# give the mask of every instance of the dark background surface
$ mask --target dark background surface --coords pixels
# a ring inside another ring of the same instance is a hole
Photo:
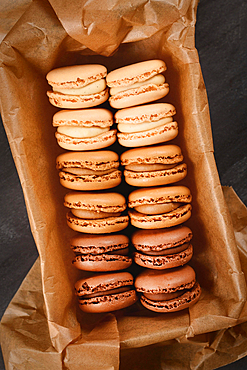
[[[196,46],[198,50],[203,74],[207,90],[210,109],[216,161],[222,185],[232,186],[243,202],[247,205],[247,0],[201,0],[198,9],[196,31]],[[0,203],[1,211],[0,234],[0,318],[37,257],[37,251],[30,230],[22,193],[21,187],[2,124],[0,130]],[[239,361],[220,368],[227,370],[247,370],[247,356]],[[3,362],[0,357],[0,370],[5,370]]]

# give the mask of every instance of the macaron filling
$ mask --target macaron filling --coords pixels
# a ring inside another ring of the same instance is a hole
[[[159,214],[168,213],[173,211],[182,205],[180,204],[182,203],[170,202],[172,203],[154,204],[146,204],[138,206],[137,206],[134,208],[137,212],[142,213],[149,215]]]
[[[89,175],[98,176],[103,176],[111,173],[117,171],[117,169],[115,168],[104,170],[95,170],[88,168],[64,168],[63,167],[62,172],[72,174],[78,176],[78,177],[83,176]]]
[[[60,134],[73,138],[88,138],[95,137],[110,130],[110,127],[83,127],[69,126],[63,125],[65,126],[61,126],[57,127],[57,132]]]
[[[106,89],[106,83],[105,79],[100,79],[100,80],[92,82],[87,85],[82,87],[70,88],[63,88],[55,86],[53,86],[53,91],[56,92],[66,95],[91,95],[99,93]]]
[[[145,163],[145,160],[144,163],[139,164],[135,163],[131,164],[125,166],[125,170],[126,170],[134,172],[146,172],[159,171],[171,169],[175,167],[176,167],[177,164],[164,164],[160,163],[152,164]]]
[[[164,256],[172,254],[176,254],[181,252],[185,250],[189,247],[190,244],[189,243],[185,243],[181,245],[176,247],[169,248],[162,250],[156,251],[152,249],[151,249],[148,251],[141,251],[141,253],[146,254],[144,255],[157,256]]]
[[[114,96],[120,93],[125,92],[132,89],[137,89],[146,85],[154,85],[159,86],[164,84],[165,82],[165,78],[162,74],[158,74],[141,82],[136,82],[130,85],[125,86],[113,87],[110,88],[110,95]]]
[[[93,252],[95,251],[89,252],[83,252],[83,249],[79,250],[81,251],[75,252],[76,257],[77,256],[87,256],[92,255],[90,256],[107,255],[120,255],[127,256],[129,253],[129,247],[127,247],[123,248],[114,250],[106,251],[108,250]]]
[[[84,295],[79,297],[79,300],[82,300],[94,298],[105,296],[115,295],[121,293],[127,292],[127,291],[135,289],[132,287],[134,286],[124,286],[119,288],[103,291],[99,291],[96,293],[92,293]]]
[[[149,299],[155,301],[167,301],[178,297],[185,293],[188,290],[183,290],[179,291],[170,293],[160,293],[156,294],[150,293],[143,293],[144,296]]]
[[[73,215],[79,218],[84,219],[101,219],[109,217],[117,217],[121,215],[121,212],[111,212],[95,211],[83,209],[73,209],[72,207],[71,211]]]
[[[134,124],[126,123],[120,123],[117,125],[118,131],[122,132],[123,133],[132,133],[143,132],[162,126],[167,124],[173,122],[173,117],[167,117],[165,118],[161,118],[160,120],[154,121],[148,121],[141,123]]]

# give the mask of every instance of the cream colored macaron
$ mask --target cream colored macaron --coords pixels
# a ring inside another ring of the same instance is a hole
[[[96,106],[106,101],[108,97],[108,91],[105,79],[107,72],[107,70],[105,66],[97,64],[87,64],[85,65],[80,65],[68,66],[54,69],[47,74],[46,78],[48,82],[52,87],[52,91],[48,91],[47,93],[50,103],[55,106],[61,108],[71,109],[86,108]]]
[[[71,192],[66,194],[64,200],[64,205],[71,210],[67,214],[67,222],[69,227],[76,231],[80,232],[96,234],[113,233],[125,229],[128,225],[128,215],[122,215],[122,213],[127,207],[125,197],[117,192]]]
[[[109,102],[112,107],[118,109],[124,108],[147,103],[161,98],[168,94],[169,90],[169,85],[165,82],[165,78],[162,73],[167,69],[164,61],[156,59],[137,63],[114,70],[109,73],[106,78],[107,84],[110,88],[110,95]]]
[[[157,144],[169,141],[175,138],[178,133],[178,126],[177,122],[173,120],[173,116],[176,114],[176,110],[174,106],[168,103],[154,103],[151,104],[127,108],[120,110],[115,113],[115,120],[117,124],[118,131],[117,136],[119,144],[126,147],[137,147]]]
[[[59,176],[61,185],[69,189],[75,190],[88,191],[108,189],[118,186],[121,182],[121,172],[119,169],[119,158],[117,153],[107,150],[100,150],[102,151],[80,152],[67,152],[58,156],[56,160],[56,166],[59,171]]]
[[[61,110],[54,114],[53,119],[53,126],[57,128],[55,135],[58,144],[63,148],[67,150],[78,151],[82,151],[102,149],[111,145],[116,141],[116,137],[117,129],[110,129],[113,124],[113,115],[111,111],[103,108],[91,108],[93,109]]]

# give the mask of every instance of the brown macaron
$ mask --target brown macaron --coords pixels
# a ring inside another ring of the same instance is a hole
[[[113,124],[113,114],[109,110],[102,108],[92,108],[94,109],[62,110],[54,114],[53,119],[53,126],[57,128],[55,135],[58,145],[67,150],[76,151],[82,151],[102,149],[111,145],[116,141],[116,137],[117,129],[110,129]]]
[[[75,258],[72,262],[75,267],[81,270],[87,271],[98,272],[116,271],[128,268],[132,263],[132,259],[129,255],[129,240],[126,235],[118,234],[102,234],[98,235],[90,234],[80,234],[80,235],[73,237],[70,242],[71,248],[75,254]]]
[[[184,266],[162,271],[158,270],[151,270],[149,269],[142,272],[135,280],[136,291],[142,293],[140,300],[143,306],[152,311],[161,313],[176,312],[190,307],[199,300],[201,293],[201,289],[199,284],[196,280],[195,272],[192,267],[188,265]]]
[[[79,306],[82,311],[90,313],[100,313],[116,311],[127,307],[133,304],[138,300],[134,286],[133,276],[127,272],[119,272],[115,273],[95,274],[94,276],[79,280],[75,285],[75,290],[79,300]]]
[[[159,146],[154,146],[131,149],[122,153],[121,158],[121,164],[126,167],[124,171],[125,181],[130,185],[140,187],[165,185],[180,181],[187,175],[187,165],[181,161],[183,161],[183,156],[180,148],[175,145],[157,145]]]
[[[154,187],[137,189],[129,194],[129,198],[128,205],[130,209],[129,213],[131,224],[136,227],[144,229],[155,229],[171,227],[178,225],[190,219],[192,206],[191,207],[192,196],[190,190],[184,186],[167,186],[165,187]]]
[[[118,154],[112,151],[102,150],[101,151],[81,152],[67,152],[58,156],[56,160],[56,166],[59,171],[60,182],[62,186],[73,190],[90,191],[108,189],[117,186],[121,183],[121,172],[119,169],[119,159]]]
[[[52,87],[52,91],[48,91],[47,93],[50,103],[56,107],[70,109],[87,108],[99,105],[106,101],[108,98],[108,90],[105,79],[107,72],[107,70],[105,66],[97,64],[88,64],[84,65],[80,65],[68,66],[54,69],[49,72],[46,77],[47,81]]]
[[[166,103],[155,103],[146,105],[133,107],[120,110],[115,113],[115,118],[117,125],[118,131],[117,135],[119,144],[126,147],[141,147],[149,145],[152,145],[169,141],[175,138],[178,133],[178,126],[177,122],[173,120],[173,116],[176,114],[176,110],[173,105]]]
[[[114,70],[109,73],[106,78],[107,84],[110,88],[110,95],[109,102],[112,107],[118,109],[147,103],[161,98],[167,95],[169,91],[169,85],[165,82],[165,78],[162,73],[167,69],[165,62],[161,60],[156,59],[137,63]]]
[[[192,230],[182,224],[178,226],[166,229],[144,230],[138,230],[132,234],[131,241],[136,250],[134,253],[134,261],[140,266],[152,269],[165,269],[177,267],[186,264],[192,258],[193,252],[193,248],[190,242],[192,238]]]
[[[97,234],[112,233],[120,231],[126,228],[129,220],[127,215],[120,214],[126,209],[126,202],[124,196],[118,193],[112,192],[71,192],[66,194],[64,200],[64,205],[71,209],[67,214],[67,223],[69,227],[76,231],[87,233]]]

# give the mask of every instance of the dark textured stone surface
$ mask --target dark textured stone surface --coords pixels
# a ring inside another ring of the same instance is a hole
[[[231,185],[243,202],[247,205],[247,95],[247,24],[246,20],[247,14],[247,2],[235,0],[201,0],[198,9],[196,32],[196,45],[198,49],[204,78],[208,94],[211,116],[216,161],[222,185]],[[1,208],[0,241],[1,246],[0,259],[0,277],[1,281],[0,290],[0,312],[2,316],[8,304],[37,257],[37,251],[30,231],[21,188],[4,131],[1,125],[0,134],[0,204]],[[231,370],[242,370],[247,369],[247,357],[220,369]],[[0,370],[4,370],[4,363],[0,358]]]

